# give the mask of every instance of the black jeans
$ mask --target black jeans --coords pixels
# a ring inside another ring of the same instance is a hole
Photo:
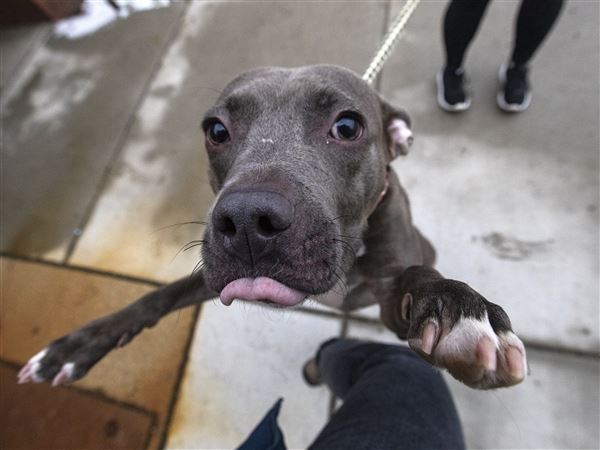
[[[362,341],[353,339],[334,339],[324,343],[319,350],[317,358],[319,370],[323,380],[344,403],[326,425],[309,448],[313,450],[339,450],[430,449],[457,449],[465,447],[459,418],[449,391],[439,371],[422,360],[407,347]]]

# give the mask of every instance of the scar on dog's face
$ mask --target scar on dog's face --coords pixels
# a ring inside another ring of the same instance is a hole
[[[207,113],[202,123],[210,165],[210,180],[217,197],[209,215],[202,252],[204,276],[209,287],[220,293],[222,302],[229,305],[233,300],[264,301],[281,306],[294,306],[310,295],[327,292],[343,281],[344,275],[350,268],[362,243],[360,238],[367,225],[367,219],[376,207],[386,183],[386,165],[409,144],[406,134],[410,121],[404,112],[393,108],[383,101],[371,87],[349,70],[334,66],[309,66],[295,69],[266,68],[244,73],[228,84],[214,106]]]

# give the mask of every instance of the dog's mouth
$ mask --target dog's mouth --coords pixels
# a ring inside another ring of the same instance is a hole
[[[234,300],[239,299],[237,300],[260,302],[282,307],[292,307],[302,302],[309,294],[289,287],[271,278],[265,277],[259,277],[255,278],[242,278],[229,282],[223,289],[220,294],[220,299],[223,304],[227,306],[231,305]]]

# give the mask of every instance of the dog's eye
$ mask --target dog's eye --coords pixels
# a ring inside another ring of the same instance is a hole
[[[362,135],[363,127],[358,118],[351,114],[345,113],[338,118],[330,131],[333,138],[340,140],[357,140]]]
[[[228,131],[224,125],[220,121],[215,121],[208,126],[207,131],[207,136],[210,142],[214,144],[222,144],[228,141],[230,136]]]

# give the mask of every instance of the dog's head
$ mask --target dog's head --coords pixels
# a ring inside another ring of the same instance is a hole
[[[220,293],[222,302],[229,305],[234,298],[265,301],[282,306],[295,306],[310,294],[325,293],[336,286],[353,264],[369,216],[377,206],[387,186],[387,165],[397,154],[406,152],[411,142],[410,121],[406,113],[385,103],[370,86],[349,70],[334,66],[310,66],[293,69],[266,68],[244,73],[227,85],[214,107],[208,111],[203,121],[210,166],[210,180],[217,197],[209,216],[202,253],[204,278],[210,288]]]

